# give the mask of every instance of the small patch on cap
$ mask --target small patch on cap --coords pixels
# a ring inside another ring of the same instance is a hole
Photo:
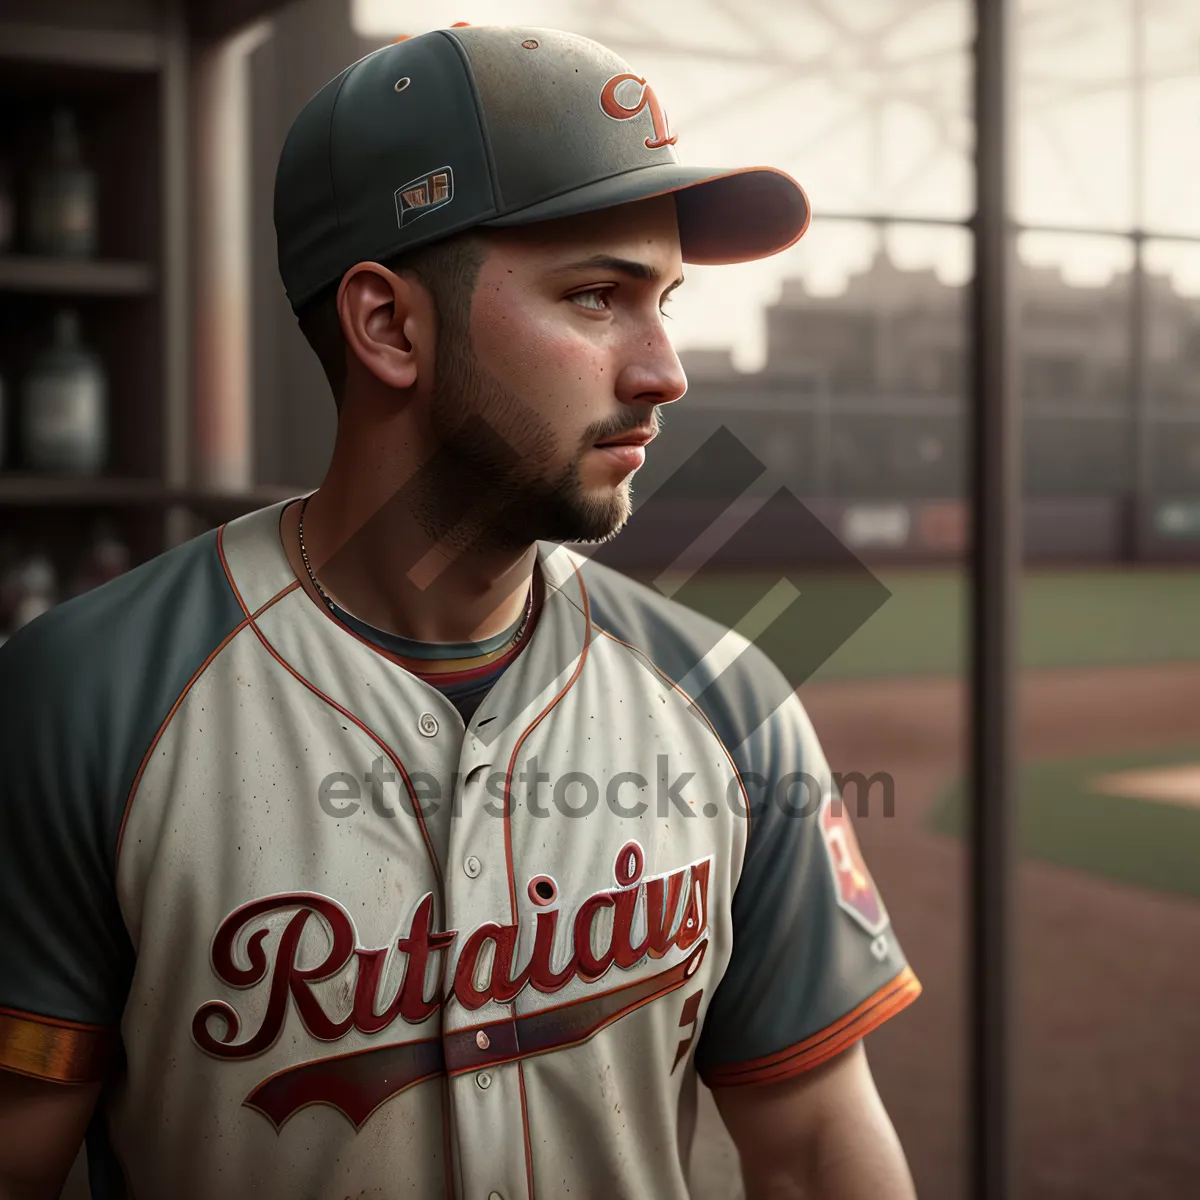
[[[395,191],[395,199],[398,223],[402,228],[415,219],[448,203],[453,199],[453,171],[448,165],[407,182]]]

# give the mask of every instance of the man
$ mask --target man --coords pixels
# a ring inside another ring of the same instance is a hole
[[[775,667],[749,644],[559,543],[610,539],[630,516],[630,482],[665,406],[687,387],[661,318],[685,262],[733,262],[771,254],[796,241],[809,220],[803,191],[780,171],[705,171],[678,165],[670,122],[651,86],[599,44],[554,30],[457,27],[406,40],[359,61],[318,93],[298,117],[280,159],[275,201],[281,276],[340,408],[333,460],[317,492],[234,521],[37,620],[0,653],[5,860],[0,879],[0,1107],[5,1195],[54,1196],[86,1130],[93,1194],[102,1197],[686,1197],[699,1079],[709,1082],[740,1154],[749,1195],[898,1200],[914,1195],[904,1158],[868,1071],[860,1038],[918,995],[802,707]]]

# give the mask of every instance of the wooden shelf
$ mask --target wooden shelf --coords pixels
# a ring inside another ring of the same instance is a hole
[[[21,378],[46,336],[48,308],[77,299],[86,341],[103,361],[108,380],[109,476],[76,478],[0,467],[0,539],[25,554],[37,549],[68,569],[86,547],[89,526],[103,519],[128,546],[134,562],[144,562],[199,530],[303,493],[302,487],[252,487],[228,492],[167,482],[186,478],[195,449],[190,397],[192,293],[189,148],[195,137],[188,78],[201,39],[225,35],[281,6],[278,0],[4,0],[0,22],[0,119],[4,155],[19,191],[42,158],[55,110],[68,107],[77,117],[82,158],[95,177],[101,259],[61,259],[15,253],[0,256],[0,365],[7,385]]]
[[[245,491],[223,492],[197,488],[173,487],[156,480],[125,479],[104,477],[64,477],[21,472],[0,472],[0,507],[100,507],[177,506],[187,508],[199,514],[222,520],[301,494],[309,489],[278,486],[260,486]]]
[[[162,39],[154,32],[48,26],[18,22],[0,21],[0,61],[29,63],[50,66],[141,72],[158,70],[164,58]]]
[[[58,506],[158,504],[166,502],[167,490],[159,481],[98,477],[72,477],[0,471],[0,506]]]
[[[13,255],[0,257],[0,292],[8,292],[119,297],[149,295],[156,287],[155,271],[146,263],[85,259],[53,258]]]

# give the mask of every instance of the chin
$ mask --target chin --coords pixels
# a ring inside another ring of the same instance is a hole
[[[628,480],[614,486],[583,489],[574,478],[540,495],[527,495],[525,502],[515,505],[516,520],[510,525],[508,540],[515,544],[526,545],[539,540],[561,543],[601,544],[615,537],[627,523],[633,509]]]
[[[598,489],[582,498],[576,509],[578,529],[575,535],[561,540],[587,544],[605,543],[615,537],[625,527],[632,513],[631,495],[627,480],[615,488]]]

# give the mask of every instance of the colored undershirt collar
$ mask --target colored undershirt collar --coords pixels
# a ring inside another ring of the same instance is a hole
[[[521,623],[520,618],[502,632],[478,642],[430,643],[404,637],[378,628],[356,617],[331,600],[330,605],[335,618],[358,636],[443,693],[457,707],[466,724],[498,678],[526,645],[536,624],[543,598],[543,589],[540,570],[535,567],[533,582],[533,603],[528,622],[519,640],[508,646]]]

